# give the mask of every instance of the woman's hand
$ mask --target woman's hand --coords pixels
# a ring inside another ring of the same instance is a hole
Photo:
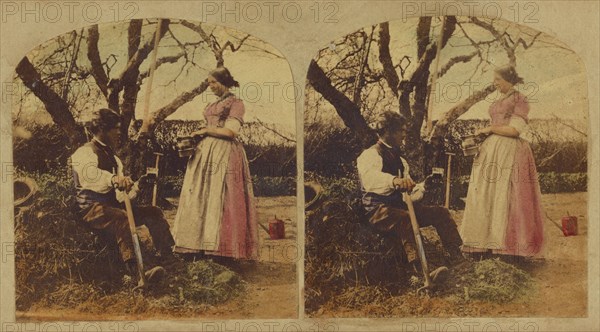
[[[235,138],[236,134],[231,130],[227,128],[219,127],[206,127],[192,133],[191,136],[196,139],[200,139],[209,136],[217,138],[226,139],[231,139]]]
[[[205,136],[207,136],[208,130],[207,128],[202,128],[201,130],[195,131],[191,133],[191,136],[195,138],[201,138]]]
[[[480,136],[488,135],[492,134],[492,127],[484,127],[486,128],[482,128],[475,131],[475,135]]]

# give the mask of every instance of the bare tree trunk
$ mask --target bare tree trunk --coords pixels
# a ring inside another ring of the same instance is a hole
[[[429,86],[431,71],[431,66],[436,57],[440,56],[437,52],[437,41],[426,46],[423,44],[430,40],[428,27],[431,23],[424,19],[417,27],[418,50],[422,53],[419,60],[418,65],[410,79],[411,84],[409,89],[403,90],[401,100],[404,104],[399,105],[404,108],[409,101],[410,92],[414,92],[414,101],[410,109],[409,128],[407,133],[406,146],[407,155],[413,164],[412,169],[416,178],[419,179],[430,172],[437,158],[433,158],[425,152],[431,150],[426,148],[427,143],[421,139],[421,128],[425,119],[425,115],[427,111],[427,99],[429,90],[434,87]],[[454,32],[456,25],[456,18],[452,16],[447,17],[440,33],[442,34],[442,42],[441,47],[443,48]]]
[[[123,99],[120,107],[123,121],[121,128],[121,139],[125,143],[120,152],[124,160],[124,167],[127,171],[128,175],[137,178],[145,172],[144,165],[144,156],[145,146],[138,146],[138,144],[129,138],[128,132],[135,120],[135,109],[137,102],[138,94],[140,90],[141,82],[137,82],[140,74],[139,68],[132,68],[132,74],[127,82],[123,82]],[[128,54],[129,62],[135,55],[141,42],[142,19],[135,19],[130,22],[128,30]]]
[[[431,27],[432,17],[430,16],[424,16],[419,18],[419,21],[417,27],[417,55],[419,59],[423,56],[430,42],[430,35],[429,37]]]
[[[389,45],[390,41],[389,24],[390,23],[387,22],[380,24],[379,37],[379,60],[383,67],[383,75],[389,87],[396,97],[398,97],[399,82],[400,82],[398,75],[396,71],[391,57]]]
[[[197,96],[201,94],[208,88],[208,84],[207,80],[204,80],[195,88],[189,91],[183,93],[174,99],[173,101],[154,112],[148,124],[149,131],[153,131],[156,126],[170,115],[175,112],[178,108],[191,101]]]
[[[97,85],[105,97],[108,97],[108,78],[106,73],[103,68],[102,63],[99,52],[98,45],[99,38],[98,25],[92,25],[88,30],[88,43],[87,56],[90,62],[91,66],[91,73],[95,80]]]
[[[140,73],[139,68],[134,68],[131,77],[132,81],[130,81],[124,82],[124,87],[123,100],[121,106],[121,113],[123,117],[123,125],[121,128],[121,138],[123,142],[128,139],[128,131],[131,124],[135,119],[135,109],[137,102],[138,93],[140,89],[141,82],[139,85],[137,79]],[[142,19],[135,19],[130,22],[128,30],[128,58],[131,60],[137,51],[141,41]]]
[[[118,77],[110,80],[109,83],[109,91],[108,102],[110,106],[118,108],[119,102],[119,94],[126,85],[138,84],[139,68],[142,62],[146,59],[150,52],[154,49],[155,39],[153,38],[132,54],[125,68]],[[171,20],[165,19],[160,20],[159,40],[163,37],[167,30]],[[137,26],[132,28],[130,26],[130,32],[137,30]],[[132,51],[131,47],[128,51]],[[134,44],[137,41],[133,40]]]
[[[66,134],[70,138],[71,146],[66,149],[71,150],[77,147],[85,141],[85,135],[82,127],[76,122],[71,113],[69,104],[54,91],[43,82],[41,76],[26,56],[19,63],[16,68],[17,75],[30,90],[41,100],[52,119]]]
[[[357,133],[362,138],[365,143],[374,139],[374,133],[369,127],[361,113],[360,108],[356,105],[343,93],[339,91],[333,86],[331,81],[326,75],[320,66],[313,60],[310,64],[308,72],[308,80],[312,87],[334,106],[336,111],[346,126]]]
[[[495,87],[492,85],[490,85],[485,88],[479,91],[475,92],[466,99],[453,107],[448,111],[444,115],[436,124],[433,128],[431,135],[430,133],[429,141],[442,140],[445,135],[450,124],[460,116],[465,113],[474,105],[479,102],[483,100],[490,94],[495,91]]]

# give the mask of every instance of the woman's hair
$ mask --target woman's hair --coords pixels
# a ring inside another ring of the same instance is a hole
[[[509,65],[498,68],[494,71],[499,74],[504,80],[514,85],[520,83],[524,83],[523,79],[518,75],[514,67]]]
[[[371,126],[379,136],[381,136],[388,132],[392,132],[397,131],[402,129],[406,123],[406,118],[399,113],[391,111],[385,111],[377,117],[375,121]]]
[[[102,108],[93,112],[91,121],[89,125],[89,128],[92,133],[95,134],[115,128],[121,121],[121,115],[110,109],[106,108]]]
[[[239,87],[239,83],[234,79],[229,71],[226,67],[219,67],[209,72],[210,76],[212,76],[220,83],[229,88],[234,87]]]

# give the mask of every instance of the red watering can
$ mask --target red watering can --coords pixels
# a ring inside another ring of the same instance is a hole
[[[283,221],[279,219],[275,216],[268,218],[269,227],[268,228],[261,223],[259,223],[259,225],[263,230],[269,234],[270,239],[274,240],[281,239],[285,239],[285,226],[284,221]]]
[[[576,235],[578,234],[578,228],[577,217],[575,216],[565,216],[561,219],[563,235],[567,236]]]
[[[269,221],[269,234],[271,239],[284,239],[285,237],[285,225],[283,221],[274,216],[274,217],[270,218]]]
[[[561,219],[561,223],[560,225],[556,222],[550,218],[550,216],[546,213],[547,218],[555,225],[561,230],[564,236],[573,236],[578,234],[578,228],[577,217],[575,216],[571,216],[567,211],[567,216],[563,216]]]

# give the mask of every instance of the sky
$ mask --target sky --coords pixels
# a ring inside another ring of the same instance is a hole
[[[295,93],[291,70],[283,55],[277,50],[267,43],[253,37],[245,42],[246,46],[235,52],[225,51],[225,65],[240,84],[240,88],[231,90],[244,101],[246,109],[245,121],[250,122],[258,120],[272,125],[288,135],[295,136]],[[190,90],[198,85],[207,77],[208,71],[214,68],[216,63],[213,53],[206,48],[199,48],[194,54],[193,60],[198,67],[188,66],[182,73],[180,69],[185,61],[182,57],[178,63],[161,65],[155,72],[149,102],[150,112],[167,104],[181,93]],[[127,49],[127,23],[99,25],[100,40],[99,45],[101,59],[107,59],[114,55],[117,60],[111,70],[110,76],[114,77],[125,68]],[[204,93],[180,108],[167,119],[202,120],[204,107],[218,98],[208,89]],[[230,40],[237,46],[241,37],[246,35],[242,32],[230,29],[203,24],[205,31],[214,33],[218,40]],[[176,42],[169,33],[159,43],[157,58],[176,54],[180,52]],[[170,28],[181,43],[200,41],[200,37],[197,33],[179,25],[171,24]],[[94,109],[106,106],[106,102],[102,97],[97,100],[83,100],[81,119],[85,119]],[[146,94],[149,80],[145,79],[141,87],[136,108],[136,118],[143,118]],[[32,95],[24,104],[25,112],[39,110],[42,104]],[[144,42],[153,37],[157,25],[144,25],[142,32]],[[46,49],[42,50],[35,50],[28,54],[38,59],[51,50]],[[86,46],[83,41],[78,57],[87,63]],[[152,53],[139,67],[142,72],[148,70]],[[40,120],[49,117],[37,114],[31,118]]]
[[[584,66],[579,57],[564,44],[547,34],[542,33],[531,47],[525,51],[521,45],[517,49],[517,71],[526,83],[515,87],[529,98],[530,104],[530,119],[551,119],[555,117],[580,121],[587,124],[588,103],[587,98],[587,81]],[[476,69],[478,61],[474,59],[467,63],[460,63],[454,66],[443,76],[438,78],[432,106],[432,119],[438,119],[447,111],[472,93],[492,83],[494,68],[508,64],[506,53],[502,48],[492,48],[489,53],[489,59],[491,63]],[[408,69],[409,75],[416,66],[417,61],[416,46],[416,31],[417,19],[409,19],[404,22],[400,20],[389,22],[390,36],[390,50],[394,64],[398,64],[404,55],[410,56],[412,63]],[[455,56],[469,54],[475,50],[458,27],[448,44],[442,49],[439,64],[439,69]],[[472,107],[459,119],[489,119],[488,110],[491,103],[499,95],[495,93]],[[495,23],[501,30],[505,29],[513,36],[517,34],[529,43],[538,31],[504,21],[499,21]],[[470,37],[477,42],[494,39],[489,32],[472,24],[463,24],[464,29]],[[382,69],[378,59],[376,43],[373,43],[368,61],[371,68]],[[337,117],[332,106],[327,103],[319,106],[319,112],[327,114],[331,117]],[[433,18],[433,29],[430,34],[435,38],[439,35],[441,19]],[[398,106],[397,100],[389,100],[396,110]],[[337,43],[343,40],[341,36],[332,43]],[[333,54],[330,64],[337,62]],[[366,27],[367,34],[371,31],[371,27]],[[319,119],[327,119],[326,115]],[[323,45],[324,50],[329,45]]]
[[[528,51],[519,46],[517,53],[517,71],[525,80],[525,84],[517,87],[530,99],[530,118],[549,119],[556,117],[587,122],[587,85],[584,67],[578,56],[565,45],[550,35],[543,34]],[[258,120],[271,124],[288,135],[294,136],[295,130],[294,102],[300,83],[294,83],[289,66],[283,55],[266,42],[251,37],[239,52],[225,52],[226,65],[242,86],[233,91],[245,101],[247,122]],[[432,118],[436,119],[475,90],[489,84],[492,79],[493,66],[500,66],[509,62],[503,49],[491,49],[489,60],[493,63],[474,73],[476,61],[456,65],[445,75],[439,78],[432,106]],[[175,64],[164,64],[156,70],[150,100],[150,111],[165,105],[178,95],[198,85],[215,65],[214,55],[205,48],[197,50],[193,59],[198,67],[189,67],[180,73],[183,60]],[[111,70],[112,77],[124,68],[126,61],[127,22],[99,26],[101,59],[107,59],[114,55],[116,62]],[[395,64],[405,55],[410,55],[413,60],[412,69],[416,65],[416,18],[404,21],[390,21],[390,48]],[[172,114],[169,119],[201,120],[204,107],[217,98],[208,90]],[[457,29],[447,46],[441,50],[440,67],[454,56],[471,53],[473,48]],[[44,108],[36,97],[32,96],[15,111],[41,122],[49,116],[38,111]],[[205,30],[213,32],[219,40],[230,40],[236,43],[245,33],[236,30],[203,24]],[[477,118],[485,120],[492,97],[473,106],[461,119]],[[180,52],[176,42],[168,33],[159,44],[158,57],[172,55]],[[172,24],[171,29],[180,42],[194,42],[200,39],[196,33],[180,25]],[[107,106],[103,98],[81,98],[82,119],[95,108]],[[520,36],[529,41],[537,31],[526,27],[513,25],[500,21],[496,23],[511,32],[522,31]],[[492,36],[489,32],[465,23],[465,31],[476,41],[490,40]],[[139,119],[143,117],[148,80],[145,80],[138,95],[136,115]],[[156,24],[146,25],[143,29],[143,41],[153,38]],[[44,56],[50,49],[42,47],[27,54],[35,59]],[[337,117],[331,106],[326,103],[318,109],[333,118]],[[439,34],[440,20],[434,18],[432,37]],[[86,47],[84,41],[78,55],[79,59],[86,59]],[[375,69],[378,65],[377,54],[373,52],[369,60]],[[147,71],[150,61],[146,60],[140,68]],[[397,106],[397,100],[391,100],[391,104]]]

